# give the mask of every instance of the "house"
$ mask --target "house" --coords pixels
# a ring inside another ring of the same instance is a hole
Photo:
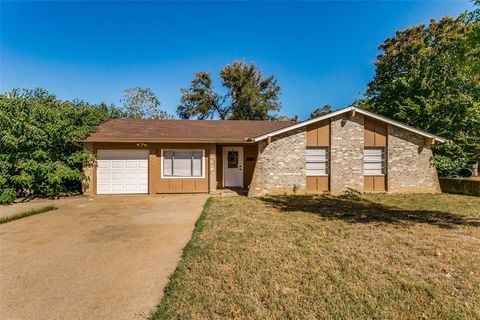
[[[102,124],[97,131],[83,141],[84,148],[96,154],[98,159],[93,166],[85,166],[84,171],[88,179],[84,189],[86,194],[163,193],[212,193],[221,188],[247,188],[250,196],[285,193],[317,193],[330,192],[337,195],[351,189],[361,192],[440,192],[436,170],[432,163],[432,144],[446,142],[442,138],[361,109],[354,107],[348,107],[326,115],[298,123],[286,121],[166,120],[116,119]]]

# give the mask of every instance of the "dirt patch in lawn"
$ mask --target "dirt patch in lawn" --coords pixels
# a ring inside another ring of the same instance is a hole
[[[153,318],[285,318],[302,319],[325,318],[480,318],[480,198],[456,195],[381,195],[334,197],[328,196],[283,196],[255,199],[242,197],[212,198],[202,216],[192,240],[185,250],[183,259],[166,290],[165,295]]]

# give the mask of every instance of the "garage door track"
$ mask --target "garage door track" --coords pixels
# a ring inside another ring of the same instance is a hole
[[[0,314],[2,319],[142,319],[148,316],[160,299],[169,276],[174,270],[180,258],[183,247],[187,244],[208,195],[170,195],[166,196],[99,196],[91,198],[79,198],[57,210],[0,225]]]

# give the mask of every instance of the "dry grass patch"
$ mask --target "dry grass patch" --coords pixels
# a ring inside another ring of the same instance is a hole
[[[282,196],[257,199],[238,197],[210,199],[198,223],[193,236],[156,312],[152,315],[153,319],[278,318],[304,319],[327,318],[389,318],[406,319],[429,318],[467,319],[480,318],[480,198],[455,195],[371,195],[343,197],[321,196]]]

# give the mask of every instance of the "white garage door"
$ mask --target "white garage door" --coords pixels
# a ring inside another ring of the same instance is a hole
[[[148,150],[98,150],[97,153],[98,158],[97,163],[97,194],[137,194],[148,193]]]

